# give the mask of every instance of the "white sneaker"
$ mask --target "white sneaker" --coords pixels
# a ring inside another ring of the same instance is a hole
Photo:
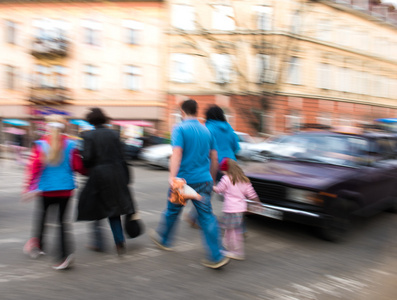
[[[237,260],[245,260],[245,256],[244,255],[240,255],[232,252],[225,251],[224,255],[229,258]]]
[[[74,258],[72,254],[70,254],[59,264],[53,266],[51,267],[55,270],[62,270],[70,268],[74,261]]]
[[[175,251],[171,248],[166,246],[160,242],[160,238],[156,231],[154,230],[150,230],[149,232],[149,236],[150,238],[156,246],[162,250],[169,251]]]
[[[229,263],[230,259],[227,257],[225,257],[218,262],[213,262],[206,259],[203,259],[201,262],[202,265],[209,268],[216,269],[217,269]]]

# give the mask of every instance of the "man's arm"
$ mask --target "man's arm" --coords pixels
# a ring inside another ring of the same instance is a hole
[[[177,176],[180,166],[182,158],[183,150],[181,147],[177,146],[175,146],[174,148],[173,146],[173,151],[171,157],[170,156],[169,168],[170,172],[169,177],[169,182],[171,186],[172,184],[173,179]]]
[[[210,172],[214,182],[216,182],[216,178],[218,169],[218,158],[217,151],[213,149],[211,150],[210,151],[210,157],[211,163],[210,168]]]

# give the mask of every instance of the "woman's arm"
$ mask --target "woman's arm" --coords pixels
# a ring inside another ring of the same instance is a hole
[[[25,193],[31,191],[37,190],[39,181],[40,173],[41,175],[43,165],[41,159],[41,152],[38,146],[34,145],[32,149],[31,154],[26,170],[26,179],[23,192]]]

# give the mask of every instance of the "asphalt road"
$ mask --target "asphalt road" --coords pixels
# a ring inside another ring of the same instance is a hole
[[[108,223],[102,222],[107,238],[107,251],[103,253],[91,253],[85,247],[89,240],[89,223],[73,223],[75,204],[73,199],[70,211],[76,260],[73,268],[66,271],[55,271],[51,268],[56,244],[54,217],[48,219],[49,227],[47,233],[48,255],[37,260],[30,259],[22,253],[22,247],[30,235],[35,202],[24,204],[19,201],[24,169],[11,160],[0,160],[0,299],[30,300],[41,299],[244,299],[272,299],[276,300],[329,299],[397,299],[397,241],[396,236],[397,214],[383,213],[373,218],[355,220],[351,231],[343,242],[335,244],[318,239],[309,227],[257,217],[247,220],[248,236],[246,240],[246,260],[232,262],[220,270],[212,270],[201,266],[200,261],[205,255],[199,230],[191,228],[184,222],[179,223],[174,252],[163,252],[153,245],[146,234],[127,242],[127,254],[121,258],[116,256]],[[140,165],[133,167],[135,178],[132,188],[147,229],[156,227],[166,203],[167,181],[168,172]],[[222,203],[213,196],[214,213],[220,216]]]

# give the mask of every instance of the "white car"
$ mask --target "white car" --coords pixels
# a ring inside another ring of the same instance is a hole
[[[246,157],[249,157],[250,149],[255,143],[254,139],[248,134],[246,133],[235,131],[236,136],[237,135],[239,142],[240,149],[236,155],[236,157],[244,160],[249,158]]]
[[[169,144],[158,144],[160,145],[155,145],[143,148],[139,154],[139,159],[140,159],[151,165],[167,169],[169,168],[169,160],[172,153],[172,146]],[[249,135],[245,133],[239,132],[235,132],[237,135],[239,140],[240,150],[237,154],[237,157],[240,157],[240,155],[244,155],[248,150],[250,146],[254,144],[253,138]]]
[[[169,144],[157,144],[159,145],[148,146],[150,147],[143,148],[139,155],[139,159],[140,159],[146,162],[151,165],[156,166],[167,169],[169,168],[169,160],[172,153],[172,146]]]
[[[288,147],[285,147],[285,143],[288,142],[288,135],[282,135],[280,136],[271,137],[266,140],[262,142],[250,144],[248,144],[242,156],[240,153],[241,159],[255,161],[266,161],[270,155],[279,153],[283,153],[287,155],[287,153],[291,152],[296,153],[300,149],[296,149],[292,145],[288,145]]]

